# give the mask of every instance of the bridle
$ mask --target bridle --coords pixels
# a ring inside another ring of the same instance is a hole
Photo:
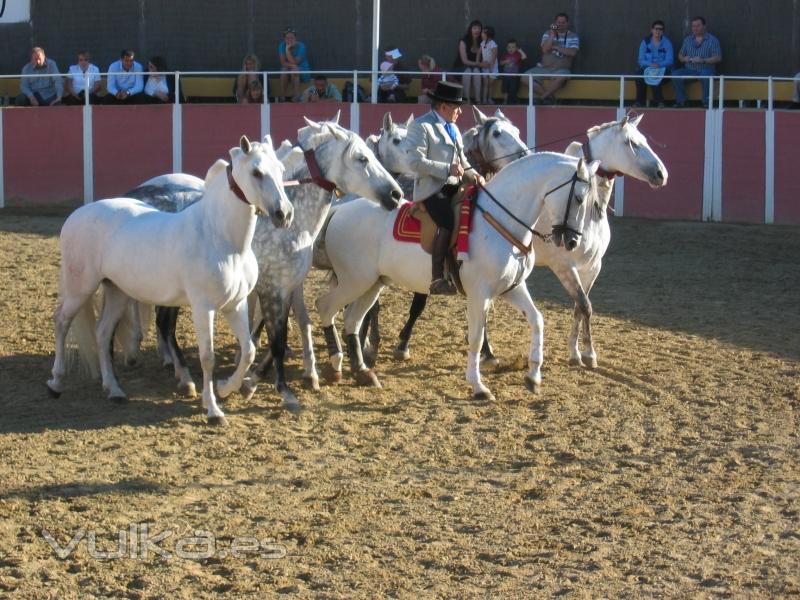
[[[252,206],[252,203],[248,201],[242,190],[238,185],[235,180],[233,176],[232,170],[232,166],[229,162],[226,169],[228,184],[230,189],[239,200],[248,205]]]
[[[310,177],[284,181],[283,183],[284,187],[289,187],[312,183],[329,192],[336,192],[338,197],[339,193],[336,184],[324,177],[322,173],[315,155],[315,149],[303,149],[303,155],[309,170]]]
[[[526,147],[522,150],[495,158],[488,161],[481,150],[481,139],[486,143],[486,139],[490,134],[491,126],[501,121],[496,117],[491,117],[479,126],[481,130],[479,134],[473,137],[469,148],[465,148],[465,153],[470,163],[478,172],[487,177],[491,176],[497,173],[499,169],[491,164],[509,157],[514,156],[521,158],[529,153],[530,149]]]

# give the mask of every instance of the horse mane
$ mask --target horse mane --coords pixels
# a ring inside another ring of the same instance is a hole
[[[302,169],[306,168],[306,162],[302,149],[296,146],[291,146],[288,151],[284,151],[283,146],[281,146],[279,157],[285,169],[284,176],[285,179],[293,179],[297,178]]]
[[[301,128],[298,132],[298,142],[303,149],[314,149],[329,139],[334,135],[333,130],[341,133],[349,139],[352,139],[352,133],[335,122],[331,121],[319,122],[320,128],[309,126]]]
[[[217,159],[209,168],[207,172],[204,184],[207,188],[213,179],[223,170],[227,168],[228,164],[225,160],[221,159]]]

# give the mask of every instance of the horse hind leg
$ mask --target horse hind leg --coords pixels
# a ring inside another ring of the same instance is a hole
[[[392,354],[396,360],[409,360],[411,356],[409,348],[410,339],[416,322],[424,310],[426,306],[428,295],[420,293],[415,293],[409,310],[409,316],[404,326],[399,335],[399,341]]]
[[[380,305],[378,301],[376,301],[365,316],[360,329],[359,339],[361,344],[364,361],[366,365],[370,368],[374,367],[377,357],[380,341],[379,319]]]
[[[107,280],[103,282],[104,302],[101,316],[96,329],[96,336],[103,388],[108,392],[108,398],[113,401],[121,403],[127,401],[127,396],[119,385],[114,372],[111,350],[112,339],[118,323],[128,307],[129,299],[115,284]]]
[[[67,371],[66,338],[72,324],[79,346],[82,351],[93,376],[97,376],[97,351],[94,333],[95,316],[92,298],[93,294],[85,295],[64,297],[54,312],[55,358],[52,370],[52,378],[47,381],[48,394],[54,398],[58,398],[63,390],[63,379]]]
[[[359,385],[381,388],[379,380],[372,370],[365,364],[362,353],[361,343],[357,332],[358,332],[366,314],[372,308],[384,286],[379,280],[365,293],[349,305],[345,311],[344,327],[351,370]]]
[[[185,357],[178,343],[175,335],[178,315],[180,310],[178,307],[156,307],[156,322],[160,339],[163,340],[165,356],[169,356],[174,369],[174,375],[178,382],[178,392],[188,398],[196,398],[196,387],[186,363]]]

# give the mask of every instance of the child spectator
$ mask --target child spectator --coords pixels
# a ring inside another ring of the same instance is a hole
[[[482,96],[481,101],[485,104],[494,104],[490,91],[491,81],[495,79],[498,72],[498,47],[494,39],[495,33],[494,28],[490,26],[485,26],[482,31],[482,40],[480,45],[481,51],[481,58],[482,84],[481,88]]]
[[[525,53],[519,46],[517,40],[512,38],[507,42],[506,51],[502,56],[500,60],[500,64],[502,68],[502,72],[508,74],[518,74],[521,72],[522,62],[528,58]],[[502,78],[503,100],[505,104],[512,104],[518,102],[518,93],[520,84],[520,80],[519,76],[507,76]]]
[[[402,55],[399,49],[395,48],[386,50],[384,57],[384,61],[380,63],[380,75],[378,79],[378,102],[401,102],[405,96],[400,86],[400,81],[394,69]]]
[[[424,54],[418,59],[418,67],[421,72],[426,73],[421,79],[421,91],[418,100],[419,103],[430,104],[431,100],[427,93],[435,91],[437,82],[441,80],[441,69],[436,67],[436,62],[430,55]]]

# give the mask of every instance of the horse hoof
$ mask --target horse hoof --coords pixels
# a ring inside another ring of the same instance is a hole
[[[477,393],[473,394],[473,400],[482,401],[495,401],[495,396],[488,390],[477,392]]]
[[[123,395],[124,396],[109,396],[109,400],[114,403],[119,404],[125,404],[129,402],[128,397]]]
[[[334,370],[332,366],[326,363],[323,367],[323,376],[328,383],[333,384],[337,384],[341,383],[342,379],[342,372],[340,371]]]
[[[410,360],[411,357],[410,352],[407,348],[403,349],[398,347],[394,349],[393,354],[394,358],[399,361],[405,361]]]
[[[314,391],[320,391],[320,387],[318,377],[303,376],[302,380],[302,384],[304,388]]]
[[[528,376],[524,378],[526,388],[533,394],[538,394],[540,390],[540,386],[541,384]]]
[[[587,368],[591,369],[595,369],[598,367],[597,358],[595,357],[583,355],[581,360],[583,365]]]
[[[580,358],[581,357],[570,357],[569,362],[569,366],[582,366],[582,362]]]
[[[374,372],[368,369],[358,371],[355,375],[357,385],[378,388],[383,388]]]
[[[209,426],[220,427],[226,427],[228,424],[227,420],[225,416],[215,416],[213,417],[208,417],[207,421]]]
[[[61,392],[54,389],[48,384],[47,387],[47,392],[49,397],[53,399],[57,399],[61,396]]]
[[[186,398],[193,399],[197,396],[195,384],[194,382],[190,382],[186,384],[182,384],[178,386],[178,393],[182,396]]]

